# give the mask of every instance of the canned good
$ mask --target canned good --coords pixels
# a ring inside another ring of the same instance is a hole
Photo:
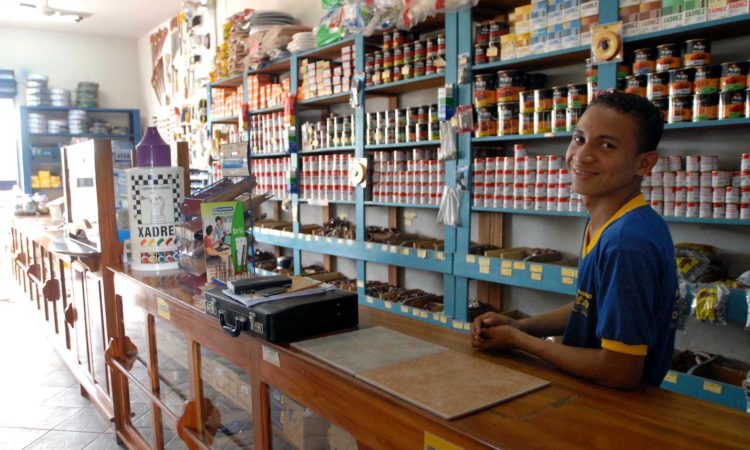
[[[475,137],[484,137],[497,135],[497,109],[490,107],[477,108],[477,124],[475,130]]]
[[[652,100],[659,98],[663,98],[667,96],[669,91],[669,81],[670,73],[665,71],[660,72],[655,72],[647,75],[647,99]]]
[[[555,132],[563,132],[567,130],[566,123],[566,111],[558,109],[553,111],[554,115],[553,120],[552,130]]]
[[[568,108],[585,108],[588,104],[589,92],[588,85],[582,84],[571,84],[567,86],[568,90]]]
[[[377,71],[378,70],[382,69],[383,65],[383,52],[381,51],[376,51],[374,55],[374,67]]]
[[[566,109],[566,131],[574,131],[580,118],[585,111],[585,107],[575,108],[570,108],[570,107]]]
[[[474,63],[477,64],[484,64],[488,62],[487,57],[485,53],[484,47],[481,45],[477,45],[475,46],[474,57]]]
[[[524,89],[526,82],[526,76],[524,72],[515,70],[506,70],[497,72],[497,99],[498,103],[513,102],[518,102],[518,96]]]
[[[655,71],[656,63],[656,59],[654,53],[654,49],[650,48],[643,49],[634,50],[634,61],[632,65],[632,71],[634,75],[643,75]]]
[[[719,119],[724,119],[741,118],[745,117],[746,100],[746,95],[745,91],[735,91],[731,92],[721,92],[719,95]]]
[[[503,103],[497,105],[498,109],[498,125],[497,134],[500,136],[519,134],[519,103]]]
[[[553,109],[553,89],[538,89],[534,91],[534,111],[539,112],[551,110]]]
[[[519,134],[523,135],[532,134],[534,133],[534,113],[519,113]]]
[[[684,95],[690,95],[693,91],[694,69],[690,68],[685,68],[681,69],[669,70],[669,93],[671,96]]]
[[[490,34],[490,27],[494,22],[493,23],[480,25],[477,29],[477,43],[481,45],[485,45],[489,42]],[[497,26],[498,30],[499,33],[499,26]]]
[[[705,65],[707,66],[700,66],[695,68],[694,81],[694,92],[697,94],[708,94],[718,92],[719,86],[719,80],[721,72],[721,67],[716,65],[712,66]]]
[[[585,78],[587,82],[591,82],[596,83],[598,80],[598,67],[592,63],[591,58],[587,58],[585,64]]]
[[[552,113],[551,109],[546,111],[538,111],[534,113],[534,134],[538,134],[551,132],[552,128]]]
[[[393,52],[390,50],[384,50],[383,53],[383,68],[389,69],[388,68],[393,68]]]
[[[669,113],[669,96],[663,96],[665,97],[655,98],[650,100],[662,113],[665,123]]]
[[[718,113],[719,93],[714,93],[712,94],[695,94],[693,104],[693,121],[695,122],[709,120],[714,120],[718,118]]]
[[[565,86],[560,86],[556,87],[553,87],[552,92],[553,90],[553,110],[560,110],[564,111],[567,107],[567,100],[568,88]]]
[[[497,102],[496,89],[495,83],[497,78],[492,74],[479,74],[474,76],[474,100],[475,106],[479,108],[486,107],[493,105]]]
[[[680,58],[680,46],[677,44],[665,44],[657,46],[657,57],[655,70],[658,72],[679,68],[681,63]]]
[[[668,122],[671,123],[691,121],[692,119],[692,96],[670,96],[669,101]]]
[[[648,77],[645,75],[634,75],[626,77],[626,84],[625,92],[628,93],[638,95],[642,97],[646,97],[648,81]]]
[[[683,65],[686,67],[691,67],[707,65],[711,63],[710,46],[710,41],[707,39],[693,39],[685,42],[685,51],[683,57]]]
[[[403,52],[402,47],[398,46],[400,47],[396,47],[392,50],[393,56],[393,65],[395,66],[399,66],[403,65],[404,61],[403,56]]]
[[[746,88],[748,69],[748,61],[743,61],[741,62],[735,62],[725,63],[721,65],[721,72],[720,87],[722,92],[726,92],[740,90],[745,90]]]
[[[425,75],[425,61],[421,59],[415,61],[414,64],[413,73],[414,71],[414,77],[420,77]]]
[[[395,30],[393,33],[393,37],[392,39],[393,43],[393,47],[397,47],[403,45],[404,43],[405,36],[399,30]]]
[[[534,113],[534,91],[524,91],[519,94],[520,112],[523,113]]]
[[[393,69],[391,79],[392,77],[392,81],[399,81],[403,79],[403,65],[395,65]]]
[[[409,43],[407,43],[402,46],[403,63],[408,63],[412,61],[413,61],[414,55],[413,45]]]
[[[392,47],[392,35],[389,33],[384,33],[383,36],[383,49],[386,50],[390,50]]]

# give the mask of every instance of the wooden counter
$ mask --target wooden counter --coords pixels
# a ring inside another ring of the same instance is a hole
[[[569,376],[523,353],[490,354],[473,350],[466,335],[360,305],[360,327],[383,326],[461,352],[548,380],[552,386],[497,406],[453,421],[443,420],[294,349],[286,345],[275,345],[243,334],[235,339],[223,333],[217,321],[203,312],[200,304],[181,288],[176,274],[165,274],[159,277],[115,270],[115,287],[119,305],[118,324],[122,334],[129,319],[122,312],[135,305],[145,311],[149,331],[167,325],[184,337],[191,386],[187,401],[202,397],[208,381],[201,377],[201,348],[207,348],[247,373],[252,396],[252,427],[256,448],[270,448],[273,437],[268,386],[273,387],[354,436],[361,448],[424,449],[426,431],[462,448],[750,448],[750,415],[652,387],[643,387],[633,392],[623,392],[598,386]],[[154,401],[155,413],[194,447],[210,447],[213,432],[206,417],[211,408],[203,402],[190,402],[184,412],[169,412],[166,403]],[[118,417],[118,434],[125,442],[135,446],[147,444],[135,431],[126,406]],[[115,370],[112,375],[123,378],[124,391],[115,394],[115,403],[128,403],[127,378],[134,384],[134,375]],[[159,344],[154,336],[149,335],[151,362]],[[158,400],[158,376],[150,378],[156,386],[152,400]],[[127,352],[122,345],[118,352],[120,363]]]

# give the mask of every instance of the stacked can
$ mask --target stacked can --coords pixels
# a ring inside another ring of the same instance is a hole
[[[742,118],[746,117],[748,84],[747,79],[749,61],[739,62],[725,63],[721,65],[721,72],[719,102],[719,119],[723,119]]]
[[[48,86],[48,77],[40,74],[30,74],[27,78],[25,96],[26,94],[26,102],[27,106],[47,106],[50,104],[50,100]]]
[[[290,91],[290,78],[285,78],[278,81],[276,76],[268,74],[255,74],[247,76],[248,96],[248,109],[254,110],[272,107],[282,105],[286,99]]]
[[[265,154],[278,153],[286,151],[286,135],[284,132],[285,128],[283,123],[284,117],[282,112],[255,115],[250,117],[248,131],[251,149],[254,154]]]
[[[240,106],[243,96],[243,86],[239,86],[235,88],[211,88],[211,114],[215,117],[224,117],[237,115],[240,111]]]
[[[68,118],[69,130],[71,134],[85,134],[88,130],[88,125],[87,114],[85,110],[72,109],[68,111]]]
[[[365,64],[366,86],[383,84],[444,72],[445,68],[445,38],[443,34],[439,34],[436,38],[432,38],[421,40],[415,40],[413,36],[400,30],[384,33],[383,38],[382,50],[365,54]]]
[[[47,119],[45,115],[40,113],[28,113],[27,117],[29,132],[32,134],[42,134],[47,133]]]
[[[260,159],[252,163],[252,171],[256,180],[258,192],[267,192],[279,199],[286,197],[288,192],[288,187],[291,171],[291,162],[289,157],[273,158]]]
[[[480,24],[476,29],[476,43],[474,53],[474,64],[481,64],[495,62],[501,60],[501,36],[508,34],[509,28],[506,16],[502,15],[487,23]]]
[[[71,103],[71,94],[70,90],[57,88],[53,88],[49,90],[50,98],[50,102],[51,106],[56,107],[62,107],[66,108],[70,107]]]
[[[399,143],[425,141],[436,141],[440,139],[438,114],[439,116],[438,105],[434,104],[394,110],[371,112],[366,114],[366,145],[381,145]]]
[[[350,147],[354,145],[354,115],[338,116],[333,115],[324,120],[304,123],[301,127],[302,139],[302,151],[309,151],[328,148]]]
[[[302,162],[300,186],[300,198],[310,200],[347,201],[354,201],[355,189],[349,181],[348,174],[349,164],[353,156],[344,154],[336,154],[334,155],[306,156],[302,158]]]
[[[422,205],[436,205],[440,204],[441,189],[444,177],[444,168],[437,159],[437,151],[433,149],[416,148],[412,150],[402,150],[389,152],[383,151],[374,152],[373,175],[372,173],[373,200],[377,202]]]

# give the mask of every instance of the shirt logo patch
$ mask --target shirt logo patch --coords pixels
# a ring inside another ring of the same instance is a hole
[[[575,303],[573,307],[573,312],[583,315],[585,317],[587,317],[589,313],[589,308],[592,295],[583,291],[579,290],[576,299]]]

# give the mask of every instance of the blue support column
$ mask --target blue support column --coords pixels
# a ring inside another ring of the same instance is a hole
[[[298,185],[301,185],[301,177],[299,159],[300,127],[297,122],[299,119],[299,110],[295,105],[295,116],[294,131],[296,143],[296,151],[290,154],[291,164],[292,170],[296,172],[296,178]],[[300,221],[299,189],[291,195],[292,201],[292,209],[293,231],[295,238],[299,235]],[[298,63],[299,59],[294,54],[290,56],[290,92],[296,94],[298,91],[299,78],[298,77]],[[294,275],[300,275],[302,271],[302,252],[297,246],[293,250]]]
[[[364,149],[365,139],[365,106],[366,100],[363,94],[361,105],[354,111],[355,117],[354,123],[355,131],[354,158],[363,158],[365,155]],[[366,226],[365,213],[365,191],[361,186],[357,186],[355,193],[356,241],[361,242],[365,241],[365,230]],[[355,52],[355,65],[354,70],[356,74],[365,72],[365,41],[364,36],[360,33],[354,38]],[[367,279],[366,274],[366,261],[362,259],[357,259],[356,263],[357,271],[357,290],[359,298],[361,304],[366,296],[365,288]]]
[[[598,89],[611,89],[616,87],[617,74],[617,70],[619,63],[606,63],[598,65]],[[619,20],[619,1],[606,1],[600,0],[599,5],[599,24],[606,24],[616,22]]]
[[[31,139],[28,126],[28,107],[24,106],[20,106],[20,129],[21,143],[19,156],[18,160],[19,164],[19,181],[23,190],[27,194],[31,194],[31,155]]]

